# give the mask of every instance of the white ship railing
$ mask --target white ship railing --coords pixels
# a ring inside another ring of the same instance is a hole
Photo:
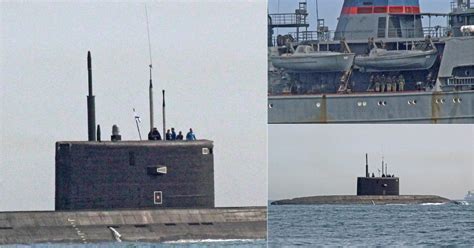
[[[447,83],[447,85],[452,86],[459,86],[474,85],[474,77],[454,77],[452,78],[448,78]]]

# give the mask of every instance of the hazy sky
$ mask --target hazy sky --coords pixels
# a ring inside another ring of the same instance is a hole
[[[124,140],[139,139],[131,109],[135,107],[142,118],[142,130],[148,130],[148,70],[149,58],[144,4],[128,2],[114,3],[14,3],[2,2],[0,8],[0,89],[1,133],[0,166],[0,210],[37,210],[54,208],[54,142],[61,140],[87,140],[87,114],[86,109],[87,79],[86,56],[89,49],[92,54],[97,123],[101,125],[103,139],[110,138],[112,124],[118,124]],[[234,206],[265,205],[267,196],[266,69],[267,65],[266,42],[266,2],[262,1],[161,1],[147,4],[150,23],[155,85],[155,122],[161,132],[161,89],[167,89],[167,125],[184,131],[193,126],[197,137],[215,140],[215,185],[217,206]]]
[[[325,24],[332,31],[336,29],[337,22],[344,0],[318,0],[318,13],[320,19],[325,19]],[[303,0],[299,1],[277,0],[268,0],[268,13],[294,13],[294,10],[298,8],[298,2],[302,2]],[[422,12],[427,13],[425,12],[448,13],[450,10],[450,0],[419,0],[421,9]],[[308,20],[310,26],[308,30],[316,30],[316,0],[307,0]],[[440,17],[436,18],[432,17],[432,26],[437,25],[446,26],[446,19]],[[291,29],[279,29],[280,33],[295,32]],[[428,18],[423,18],[424,26],[428,26]]]
[[[428,125],[269,125],[269,200],[302,196],[342,194],[356,195],[356,177],[365,175],[365,153],[369,153],[369,171],[377,173],[377,169],[381,168],[381,159],[383,155],[390,173],[400,177],[400,194],[433,194],[455,199],[462,199],[468,190],[474,189],[474,125]]]

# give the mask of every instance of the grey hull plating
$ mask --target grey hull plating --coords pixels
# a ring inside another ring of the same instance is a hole
[[[0,245],[8,244],[59,243],[84,243],[101,242],[132,241],[157,242],[194,239],[266,239],[266,207],[250,207],[246,208],[223,208],[189,209],[143,210],[97,211],[59,211],[37,212],[0,212]]]
[[[435,62],[437,58],[437,50],[432,50],[430,51],[384,51],[371,53],[369,56],[357,56],[355,59],[355,65],[368,72],[398,71],[423,70],[431,68]]]
[[[276,56],[271,57],[272,65],[279,68],[283,68],[289,71],[308,72],[334,72],[347,71],[352,65],[354,60],[355,54],[351,53],[343,54],[345,53],[329,52],[315,52],[311,54],[299,55]]]
[[[435,203],[447,203],[451,200],[438,196],[430,195],[397,195],[389,196],[385,195],[373,196],[365,196],[343,195],[333,195],[331,196],[320,196],[302,197],[298,198],[281,200],[275,201],[270,204],[275,205],[303,205],[326,204],[375,204],[379,205],[392,204],[412,204]]]
[[[301,95],[269,96],[268,123],[273,124],[298,124],[321,123],[474,123],[474,91],[464,91],[462,92],[424,92],[402,93],[381,93],[337,95]]]

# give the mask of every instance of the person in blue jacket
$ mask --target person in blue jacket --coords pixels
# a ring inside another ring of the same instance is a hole
[[[189,131],[186,136],[186,140],[196,140],[196,138],[193,132],[192,128],[190,128]]]
[[[171,128],[171,140],[176,140],[176,138],[177,136],[174,128]]]

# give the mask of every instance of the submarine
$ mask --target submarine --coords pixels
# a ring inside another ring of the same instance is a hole
[[[57,243],[138,242],[159,242],[185,240],[266,239],[267,223],[267,207],[215,207],[214,174],[214,145],[212,140],[147,140],[133,141],[122,140],[119,129],[115,124],[109,141],[102,141],[100,126],[95,123],[95,99],[92,88],[92,61],[90,51],[87,58],[88,76],[87,116],[88,128],[88,141],[58,141],[55,145],[55,211],[45,211],[0,212],[0,245],[17,244]],[[153,90],[150,70],[150,131],[153,131]],[[163,111],[166,104],[163,98]],[[163,126],[165,121],[163,114]]]
[[[301,205],[324,204],[366,204],[375,205],[398,204],[412,204],[435,203],[446,203],[451,202],[451,200],[435,195],[400,195],[399,190],[400,178],[393,175],[388,174],[387,166],[382,159],[382,166],[381,175],[376,177],[373,173],[369,175],[368,154],[366,154],[365,176],[357,178],[357,195],[337,195],[315,196],[302,197],[290,199],[279,200],[271,202],[271,205]]]

